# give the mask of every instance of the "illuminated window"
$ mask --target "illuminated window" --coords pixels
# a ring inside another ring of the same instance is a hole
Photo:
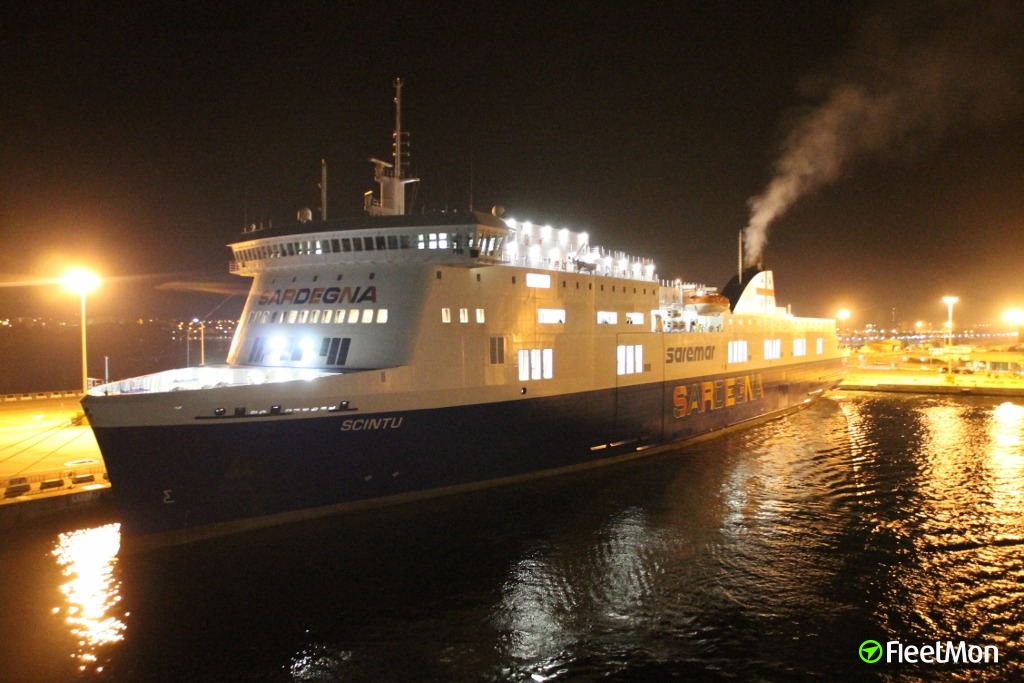
[[[305,309],[300,311],[298,321],[301,325],[307,322],[309,317],[309,311]]]
[[[644,314],[637,312],[629,312],[625,314],[626,322],[627,324],[642,325],[644,322]]]
[[[361,322],[364,323],[369,323],[373,322],[374,316],[374,309],[365,309],[362,311]]]
[[[824,350],[824,338],[816,338],[816,351],[818,355],[823,354]]]
[[[781,339],[766,339],[764,342],[764,356],[765,360],[772,360],[781,358]]]
[[[360,309],[350,309],[348,313],[348,323],[358,323],[360,316]]]
[[[553,349],[521,349],[518,354],[519,366],[519,377],[520,381],[547,379],[551,379],[553,375]]]
[[[379,309],[377,312],[376,323],[386,323],[388,319],[388,309]]]
[[[804,338],[797,338],[793,340],[793,356],[805,356],[807,353],[807,340]]]
[[[542,324],[560,324],[565,322],[565,309],[550,309],[542,308],[538,310],[538,322]]]
[[[451,323],[451,308],[442,308],[441,311],[442,323]]]
[[[485,313],[483,308],[476,308],[476,323],[485,323]]]
[[[530,380],[537,380],[542,378],[542,349],[531,349],[529,361],[530,363]]]
[[[335,319],[336,323],[344,323],[345,321],[346,311],[343,309],[339,309],[336,313]]]
[[[728,341],[728,363],[743,363],[748,361],[748,344],[746,340],[740,340],[736,341]]]
[[[323,312],[322,323],[327,324],[331,323],[332,319],[333,309],[328,309]]]
[[[460,323],[469,323],[469,312],[467,308],[459,308],[459,317]]]
[[[533,288],[550,288],[551,284],[551,278],[549,274],[533,273],[526,273],[526,286]]]
[[[617,355],[617,375],[633,374],[642,372],[644,368],[643,363],[643,346],[638,344],[636,345],[618,345],[616,349]]]
[[[298,310],[292,310],[287,312],[287,321],[286,319],[287,324],[293,324],[296,322],[298,315]]]

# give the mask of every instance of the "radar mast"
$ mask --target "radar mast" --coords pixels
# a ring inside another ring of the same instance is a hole
[[[376,158],[369,159],[374,165],[374,180],[380,185],[379,197],[374,197],[372,190],[364,193],[364,210],[371,215],[378,216],[405,215],[405,185],[420,180],[416,178],[406,178],[405,167],[407,160],[408,133],[402,130],[401,121],[401,92],[403,84],[401,78],[396,78],[394,82],[396,95],[394,99],[396,112],[395,127],[393,134],[393,164]]]

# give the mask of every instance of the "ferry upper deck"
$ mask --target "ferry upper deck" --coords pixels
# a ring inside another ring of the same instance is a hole
[[[424,262],[472,267],[495,265],[507,265],[563,272],[585,272],[608,277],[657,282],[654,261],[591,245],[588,233],[519,221],[479,212],[465,212],[414,216],[360,217],[343,220],[298,223],[284,228],[253,229],[243,235],[246,239],[231,245],[234,257],[229,267],[232,273],[249,276],[265,271],[367,263]]]

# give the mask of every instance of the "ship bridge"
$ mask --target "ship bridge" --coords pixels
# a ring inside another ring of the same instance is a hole
[[[417,262],[473,266],[500,263],[508,230],[504,222],[487,214],[473,212],[462,214],[441,214],[429,216],[362,217],[341,221],[320,222],[312,232],[308,224],[301,224],[284,229],[258,230],[245,233],[246,240],[230,245],[234,258],[230,265],[231,273],[249,276],[268,271],[355,264]]]
[[[249,231],[242,236],[250,238],[231,245],[234,257],[228,269],[235,274],[251,277],[262,272],[354,264],[415,262],[466,266],[507,265],[543,270],[590,273],[603,276],[656,282],[654,261],[591,245],[587,233],[518,221],[478,212],[418,216],[362,217],[341,221],[321,221],[311,231],[308,223],[282,228]]]

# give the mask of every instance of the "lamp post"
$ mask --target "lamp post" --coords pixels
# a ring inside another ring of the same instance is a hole
[[[848,322],[852,315],[850,309],[843,308],[836,312],[836,320],[842,323],[843,329],[839,331],[837,323],[837,333],[841,336],[845,333],[849,339],[850,332]]]
[[[200,332],[200,365],[205,366],[205,321],[201,321],[197,318],[193,318],[192,323],[190,323],[190,330],[192,326],[197,324]]]
[[[86,329],[86,300],[87,294],[96,289],[100,283],[100,277],[93,272],[83,268],[75,268],[66,272],[61,281],[66,289],[80,295],[81,309],[81,360],[82,390],[83,394],[88,392],[87,342]]]
[[[946,356],[947,354],[947,373],[952,374],[952,354],[951,350],[952,344],[953,321],[952,314],[953,305],[959,301],[958,297],[954,296],[945,296],[941,300],[948,305],[947,335]]]

